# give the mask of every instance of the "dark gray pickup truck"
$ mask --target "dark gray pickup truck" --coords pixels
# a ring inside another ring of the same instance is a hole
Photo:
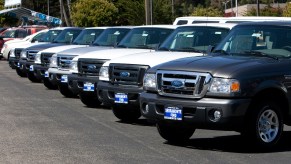
[[[241,132],[248,140],[257,145],[265,148],[275,146],[281,138],[284,124],[291,126],[291,23],[283,22],[253,22],[240,24],[233,28],[223,41],[207,56],[185,58],[172,61],[149,69],[144,77],[144,92],[140,96],[141,112],[143,116],[157,122],[157,128],[161,136],[170,142],[181,142],[189,139],[196,129],[205,129],[228,130]]]

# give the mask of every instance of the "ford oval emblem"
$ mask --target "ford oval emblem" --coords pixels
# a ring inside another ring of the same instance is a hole
[[[184,82],[183,82],[179,80],[175,80],[171,82],[171,86],[176,88],[180,88],[184,87]]]
[[[128,72],[120,72],[120,76],[123,77],[129,77],[130,75],[130,73]]]
[[[97,67],[94,65],[90,65],[87,67],[89,68],[87,69],[92,71],[96,69]]]

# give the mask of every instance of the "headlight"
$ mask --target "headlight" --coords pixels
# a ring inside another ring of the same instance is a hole
[[[52,57],[50,59],[50,67],[57,67],[57,55],[56,54],[52,55]]]
[[[213,79],[210,86],[209,91],[209,92],[214,93],[235,93],[240,91],[240,84],[238,80],[232,79],[217,78],[213,78]]]
[[[41,64],[41,53],[40,52],[36,54],[35,57],[35,63],[37,64]]]
[[[10,52],[10,57],[15,57],[15,49],[11,49]]]
[[[22,50],[20,54],[21,58],[27,58],[27,54],[26,56],[27,52],[24,48],[24,50]]]
[[[78,64],[77,63],[79,62],[75,61],[71,61],[70,66],[70,68],[69,68],[72,73],[78,73]]]
[[[150,73],[146,73],[148,74],[145,74],[143,82],[143,86],[144,90],[156,90],[157,85],[156,80],[156,74]]]
[[[99,80],[105,81],[109,81],[109,71],[108,67],[103,66],[105,67],[101,67],[99,73]]]

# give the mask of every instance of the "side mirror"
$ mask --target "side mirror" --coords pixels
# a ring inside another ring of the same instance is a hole
[[[215,47],[211,45],[209,45],[207,49],[206,54],[210,54],[214,49]]]

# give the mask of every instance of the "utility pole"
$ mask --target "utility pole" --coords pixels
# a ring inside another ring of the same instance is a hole
[[[146,21],[146,25],[148,25],[152,24],[152,0],[145,0],[145,9]]]
[[[48,10],[47,8],[48,12],[48,17],[49,15],[49,0],[47,0],[47,4]]]
[[[260,4],[259,0],[257,0],[257,16],[260,16]]]

